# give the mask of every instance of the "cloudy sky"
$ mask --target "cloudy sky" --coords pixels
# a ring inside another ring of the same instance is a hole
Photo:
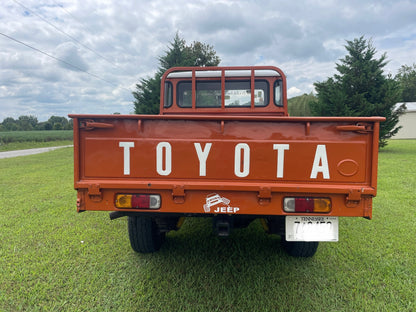
[[[386,73],[396,74],[401,65],[416,63],[416,0],[387,0],[371,1],[361,0],[339,1],[325,0],[271,1],[181,0],[170,1],[164,0],[1,0],[0,9],[0,122],[7,117],[16,118],[21,115],[35,115],[41,122],[53,115],[65,116],[69,113],[115,113],[130,114],[133,110],[133,97],[131,93],[139,79],[152,76],[158,66],[157,58],[166,51],[176,32],[189,43],[199,41],[212,45],[221,59],[221,65],[272,65],[280,67],[287,74],[289,98],[313,91],[313,83],[333,75],[335,63],[346,54],[345,41],[364,36],[372,41],[380,55],[385,52],[390,61],[386,68]]]

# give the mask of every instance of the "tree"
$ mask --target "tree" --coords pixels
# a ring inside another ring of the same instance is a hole
[[[160,87],[162,72],[158,71],[153,78],[141,79],[140,83],[136,85],[137,91],[133,92],[133,96],[135,97],[134,106],[134,112],[137,114],[159,114],[160,92]]]
[[[382,116],[386,117],[386,121],[381,123],[380,132],[380,147],[387,145],[387,139],[395,135],[400,128],[396,126],[399,116],[404,113],[405,106],[395,108],[396,103],[400,101],[400,84],[390,76],[385,76],[383,69],[387,63],[386,54],[382,54],[380,58],[375,58],[377,51],[373,46],[371,40],[367,41],[363,36],[352,41],[347,41],[346,49],[349,53],[335,66],[338,73],[322,82],[317,82],[314,84],[317,92],[317,101],[311,103],[311,108],[314,115],[323,116]]]
[[[73,123],[72,119],[68,121],[66,117],[51,116],[48,121],[44,122],[38,122],[37,117],[31,115],[27,116],[23,115],[18,117],[16,120],[11,117],[5,118],[1,124],[0,122],[0,131],[20,131],[43,130],[73,130]]]
[[[53,131],[54,130],[62,130],[71,129],[71,127],[69,127],[69,122],[67,118],[63,117],[55,116],[51,116],[48,120],[48,122],[51,126]]]
[[[140,80],[140,81],[136,86],[136,91],[132,92],[135,99],[134,104],[135,114],[157,114],[159,111],[161,77],[166,70],[172,67],[179,66],[217,66],[220,62],[220,60],[212,46],[196,41],[189,45],[187,45],[185,40],[180,38],[177,32],[168,50],[163,56],[159,57],[159,67],[154,77]]]
[[[51,123],[47,121],[43,122],[40,122],[37,127],[37,130],[52,130],[53,127]]]
[[[6,131],[14,131],[19,130],[18,127],[17,123],[15,119],[11,117],[8,117],[4,119],[2,123],[3,129]]]
[[[398,73],[395,78],[400,83],[402,99],[400,99],[404,102],[416,102],[416,63],[414,63],[413,66],[402,65],[398,72]]]
[[[22,115],[21,117],[20,115],[17,121],[17,122],[19,126],[19,130],[26,131],[34,130],[36,127],[38,123],[38,121],[36,117],[31,115],[30,116]]]

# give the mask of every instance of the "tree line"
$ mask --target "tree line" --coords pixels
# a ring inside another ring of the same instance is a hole
[[[399,106],[395,105],[400,102],[416,102],[416,63],[411,66],[402,65],[396,76],[385,73],[384,68],[388,62],[386,53],[382,54],[380,58],[376,58],[377,52],[371,41],[362,36],[351,41],[346,41],[347,55],[334,65],[338,73],[324,81],[314,83],[316,94],[308,95],[309,103],[302,106],[308,109],[312,116],[381,116],[386,117],[386,121],[381,123],[380,138],[380,147],[387,145],[387,140],[396,134],[400,128],[397,124],[400,116],[405,110],[405,104]],[[159,113],[160,83],[162,73],[173,66],[218,66],[220,60],[212,46],[198,42],[193,42],[190,46],[177,33],[167,50],[159,59],[159,67],[154,77],[141,79],[133,93],[135,114],[155,114]]]
[[[45,130],[73,130],[73,124],[72,119],[68,120],[67,118],[63,117],[55,116],[51,116],[47,121],[43,122],[38,121],[37,117],[30,115],[22,115],[16,119],[9,117],[5,118],[1,124],[0,122],[0,131],[22,131]]]

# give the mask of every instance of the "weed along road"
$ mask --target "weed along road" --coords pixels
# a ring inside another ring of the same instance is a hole
[[[14,157],[31,155],[36,154],[47,152],[57,149],[62,148],[69,147],[73,147],[73,145],[66,145],[64,146],[50,147],[40,148],[21,150],[10,151],[4,152],[0,152],[0,159],[6,158],[10,158]]]

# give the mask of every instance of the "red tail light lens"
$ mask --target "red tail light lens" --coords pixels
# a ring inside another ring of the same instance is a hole
[[[131,204],[132,208],[150,208],[150,196],[148,195],[133,195],[131,200]]]
[[[302,197],[285,197],[284,200],[284,208],[283,206],[285,212],[298,213],[327,213],[331,211],[331,200],[328,198],[324,198]]]
[[[159,209],[161,204],[161,200],[160,195],[148,194],[116,194],[115,205],[118,208],[126,208],[147,209]]]

